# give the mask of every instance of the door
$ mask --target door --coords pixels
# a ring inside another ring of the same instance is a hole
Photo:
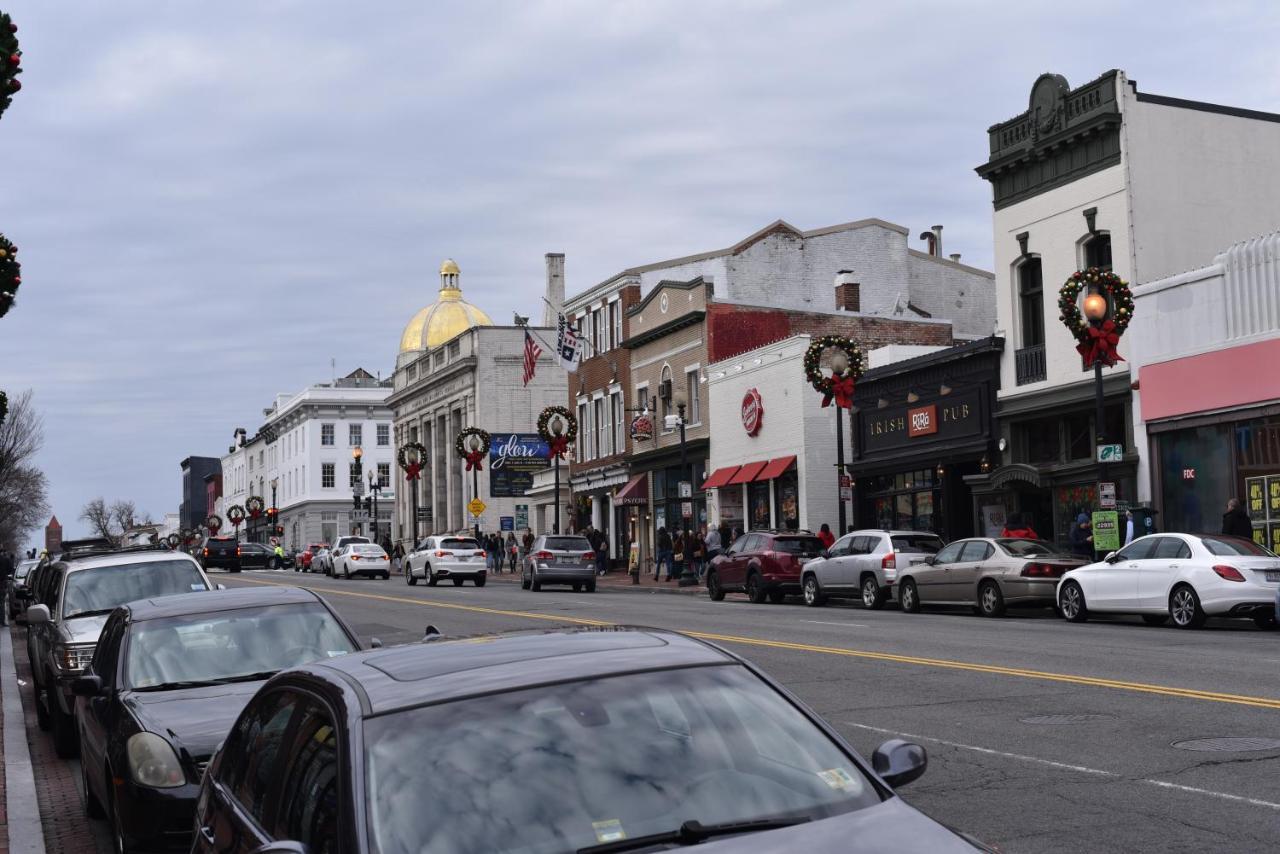
[[[985,566],[985,562],[994,554],[994,546],[981,540],[968,540],[965,545],[958,562],[949,574],[946,594],[949,600],[960,603],[969,603],[976,602],[976,584]]]
[[[934,557],[933,565],[923,564],[912,569],[912,575],[917,585],[918,598],[921,603],[937,602],[946,600],[946,589],[953,566],[958,565],[966,541],[961,540],[944,546]]]
[[[1138,579],[1140,570],[1146,561],[1152,557],[1159,537],[1146,537],[1135,541],[1117,553],[1114,562],[1110,564],[1103,563],[1085,573],[1087,584],[1085,590],[1086,604],[1090,609],[1120,611],[1137,607],[1138,599]]]
[[[746,534],[733,544],[721,571],[721,580],[722,586],[742,586],[745,582],[745,571],[747,563],[746,554],[753,550],[760,537],[754,534]]]
[[[1163,612],[1168,610],[1168,597],[1174,580],[1192,558],[1190,547],[1181,538],[1172,536],[1158,536],[1150,558],[1139,561],[1138,576],[1138,607],[1147,610]]]
[[[851,555],[843,559],[841,575],[846,585],[856,588],[860,586],[860,578],[866,570],[877,574],[881,566],[882,556],[876,552],[887,551],[887,546],[880,548],[887,538],[876,535],[858,535],[854,541]]]
[[[344,812],[344,797],[350,790],[342,785],[340,744],[334,715],[327,705],[317,698],[307,696],[302,698],[295,713],[288,737],[283,769],[265,813],[269,820],[268,835],[276,842],[298,842],[306,845],[312,854],[333,854],[340,851],[355,850],[355,846],[342,842],[348,837],[340,817]]]
[[[124,634],[124,620],[117,614],[110,618],[105,626],[87,672],[100,676],[104,691],[97,696],[85,699],[78,709],[81,725],[81,760],[87,771],[83,778],[96,788],[106,779],[105,758],[109,750],[109,734],[116,731],[115,720],[119,710],[115,695],[119,650]],[[97,792],[101,804],[109,803],[106,790]]]
[[[827,590],[832,590],[845,586],[847,582],[844,577],[847,573],[848,557],[852,551],[855,539],[852,535],[846,535],[836,541],[829,550],[829,557],[818,565],[818,579],[820,586]]]

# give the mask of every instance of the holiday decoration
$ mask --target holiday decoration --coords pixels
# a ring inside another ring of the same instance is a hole
[[[246,516],[245,508],[240,505],[233,505],[227,509],[227,521],[237,528],[244,523]]]
[[[490,433],[480,428],[474,427],[469,427],[460,431],[455,439],[455,449],[458,455],[466,460],[466,471],[483,470],[483,459],[489,452],[491,441]],[[479,437],[479,446],[473,450],[468,439],[472,436]]]
[[[250,519],[257,520],[262,514],[265,508],[265,502],[263,498],[255,495],[250,495],[245,503],[245,509]]]
[[[822,406],[827,407],[834,401],[838,407],[847,409],[852,407],[855,381],[862,376],[863,353],[851,339],[837,335],[825,335],[814,339],[805,353],[803,364],[806,378],[816,391],[824,395]],[[823,376],[821,366],[821,359],[824,352],[833,348],[843,352],[849,364],[842,374],[832,371],[831,376]]]
[[[182,537],[177,533],[173,533],[164,538],[164,542],[172,549],[176,549],[182,544]]]
[[[216,514],[211,514],[206,519],[204,523],[205,527],[209,530],[211,536],[215,536],[223,523],[221,517]]]
[[[406,473],[406,480],[413,481],[418,479],[428,455],[426,447],[418,442],[410,442],[400,447],[398,454],[398,464]],[[410,451],[416,452],[416,461],[410,461],[409,456]]]
[[[1114,273],[1092,267],[1072,274],[1061,287],[1059,294],[1060,320],[1077,340],[1077,351],[1083,356],[1086,368],[1099,363],[1109,367],[1123,360],[1116,350],[1118,342],[1132,319],[1134,308],[1133,298],[1127,282]],[[1112,315],[1093,325],[1082,315],[1079,304],[1080,293],[1085,290],[1102,296],[1111,309]]]
[[[16,76],[21,73],[21,60],[22,54],[16,34],[18,29],[8,14],[0,12],[0,116],[3,116],[11,101],[11,95],[21,89],[21,83]]]
[[[542,411],[537,422],[537,431],[540,437],[548,443],[550,457],[563,458],[567,453],[569,445],[577,439],[578,425],[576,418],[570,410],[562,406],[549,406]],[[558,414],[565,425],[564,432],[559,435],[554,434],[550,429],[551,418]]]
[[[17,248],[4,235],[0,233],[0,317],[4,316],[15,302],[17,289],[21,284],[20,265],[17,259]]]

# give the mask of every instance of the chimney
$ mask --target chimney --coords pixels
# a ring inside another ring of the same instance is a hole
[[[564,269],[565,257],[563,253],[545,253],[546,281],[545,300],[543,314],[542,327],[552,327],[556,325],[558,312],[562,310],[565,297]]]
[[[928,245],[928,256],[937,256],[937,238],[935,232],[927,231],[919,234],[919,239],[926,241]]]
[[[934,253],[937,257],[942,258],[944,254],[943,249],[942,235],[943,225],[933,225],[931,229],[935,237],[934,244]]]
[[[835,309],[856,312],[860,312],[860,284],[856,281],[854,273],[849,270],[841,270],[835,275]]]
[[[961,253],[953,253],[948,257],[954,262],[959,263],[961,259]]]

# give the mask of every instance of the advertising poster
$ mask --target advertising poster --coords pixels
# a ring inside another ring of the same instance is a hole
[[[1097,511],[1092,514],[1092,523],[1093,541],[1095,550],[1102,553],[1118,550],[1120,546],[1120,535],[1118,518],[1119,514],[1115,511]]]
[[[1269,534],[1269,543],[1262,544],[1276,554],[1280,554],[1280,522],[1273,522],[1268,526]]]
[[[1267,513],[1266,488],[1266,477],[1251,477],[1245,479],[1246,489],[1246,508],[1251,519],[1255,521],[1265,521]]]
[[[532,486],[534,473],[543,469],[548,465],[549,449],[547,443],[536,434],[492,433],[489,457],[489,496],[495,498],[523,497]]]
[[[514,531],[514,517],[510,516],[500,516],[500,530],[504,532]]]
[[[529,528],[529,516],[527,504],[517,504],[515,507],[515,529],[522,531]]]
[[[1280,476],[1274,475],[1266,477],[1266,484],[1268,508],[1268,518],[1274,521],[1280,521]]]

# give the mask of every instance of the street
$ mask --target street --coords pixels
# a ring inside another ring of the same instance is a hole
[[[419,641],[429,623],[449,637],[570,625],[641,624],[691,632],[752,660],[810,704],[867,756],[883,740],[901,735],[928,748],[931,769],[902,793],[908,801],[949,825],[962,828],[1012,854],[1075,851],[1273,851],[1280,834],[1280,698],[1274,676],[1280,666],[1280,635],[1257,631],[1249,621],[1215,622],[1197,633],[1149,627],[1134,619],[1071,625],[1048,613],[986,621],[962,611],[906,615],[892,606],[877,613],[844,603],[809,609],[793,599],[782,605],[751,605],[737,595],[715,604],[703,596],[603,588],[591,596],[564,590],[524,591],[507,576],[491,577],[488,587],[407,587],[398,576],[389,582],[337,580],[296,573],[254,572],[217,578],[230,586],[297,583],[323,592],[366,642],[376,636],[386,645]],[[1179,743],[1234,738],[1245,742]]]

